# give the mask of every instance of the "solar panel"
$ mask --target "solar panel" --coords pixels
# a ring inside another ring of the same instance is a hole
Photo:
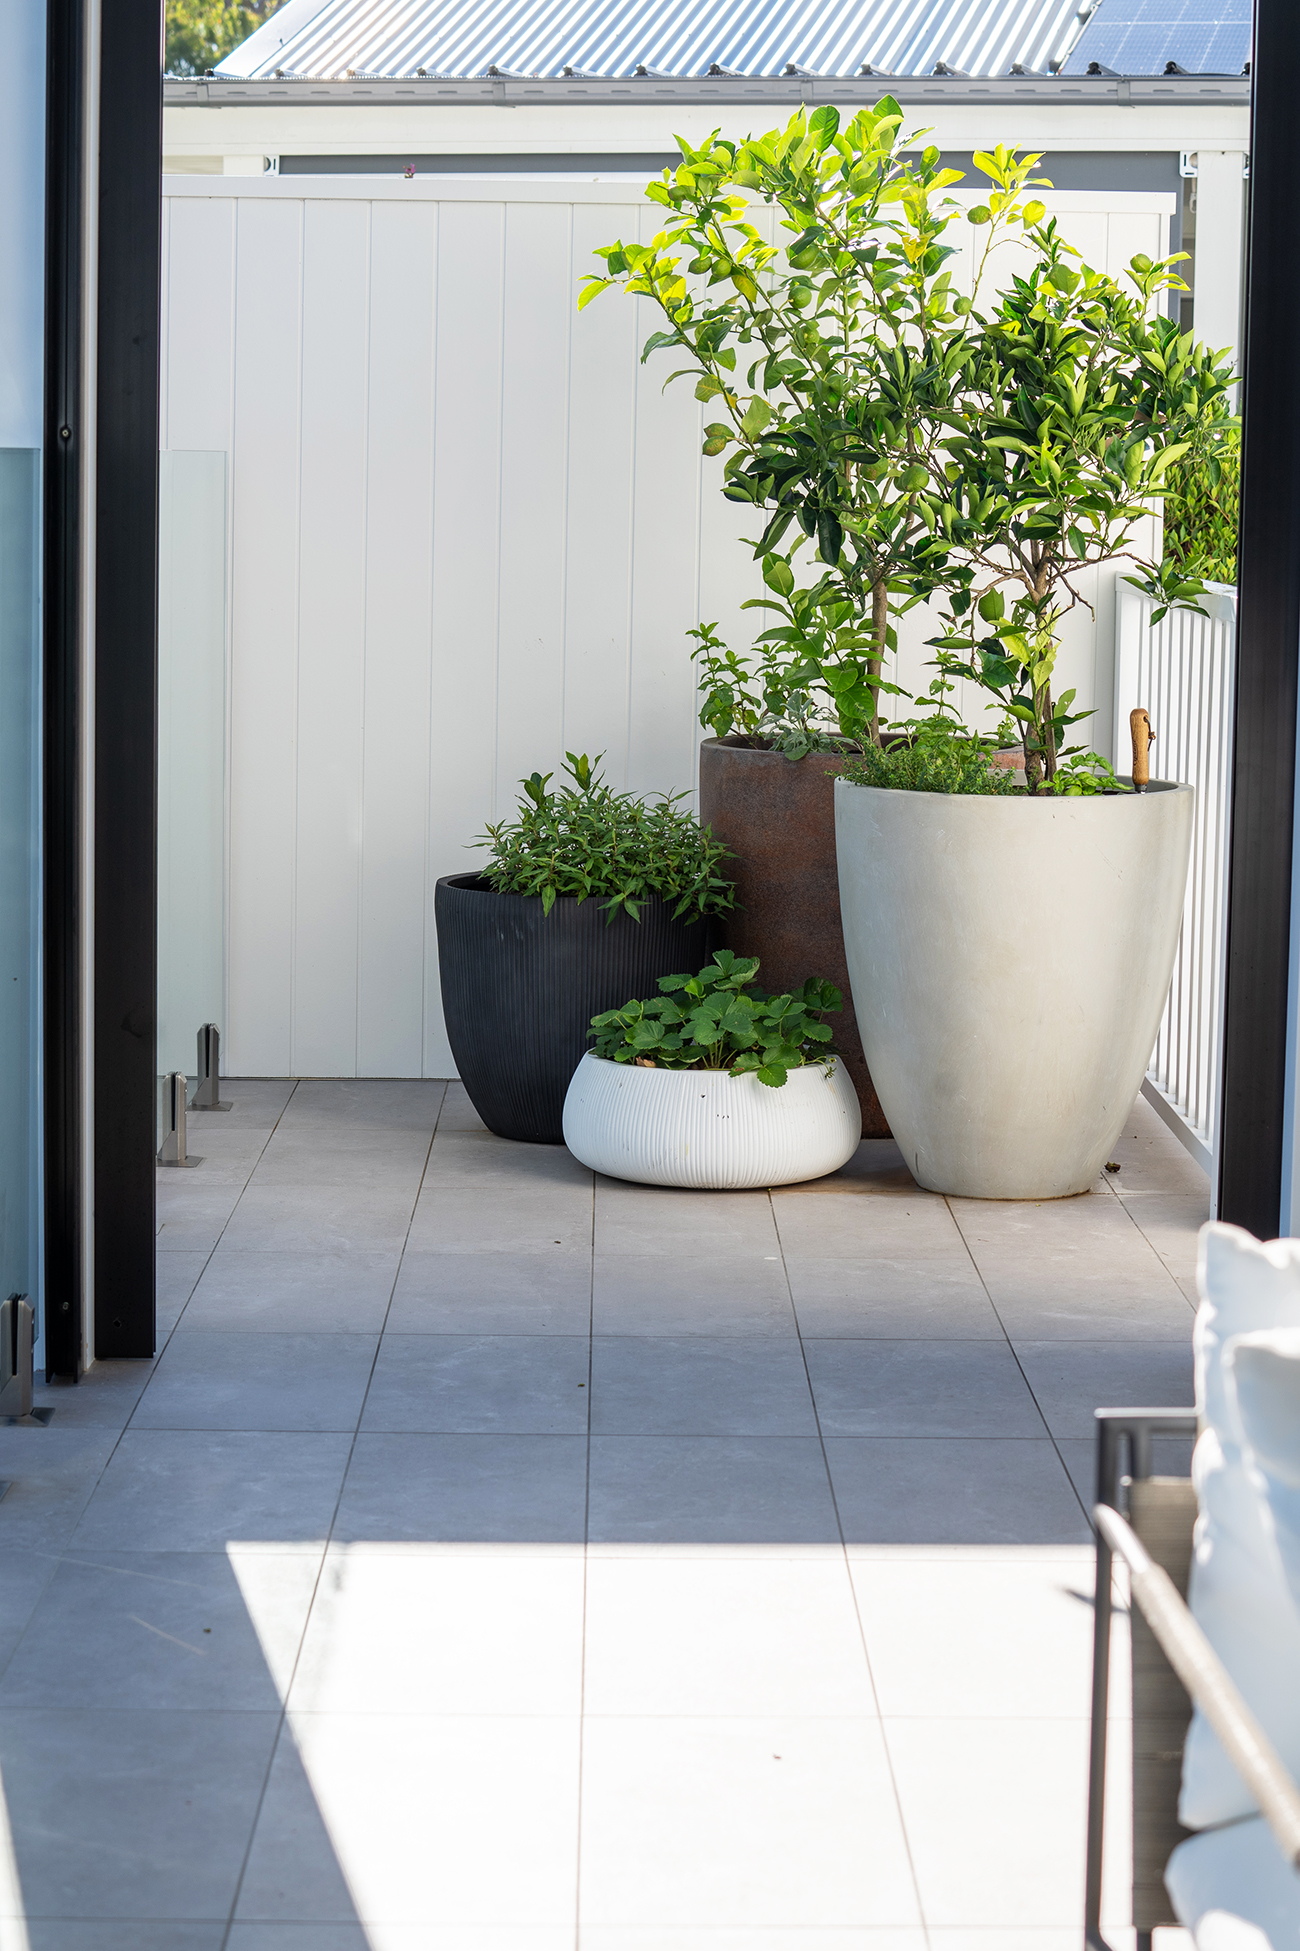
[[[1249,58],[1251,41],[1251,0],[1100,0],[1062,69],[1065,75],[1085,75],[1091,62],[1120,74],[1139,76],[1160,75],[1171,61],[1190,73],[1240,74]]]

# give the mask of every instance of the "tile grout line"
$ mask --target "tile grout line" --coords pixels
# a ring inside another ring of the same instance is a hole
[[[420,1177],[414,1196],[383,1319],[375,1345],[375,1350],[340,1481],[334,1509],[326,1532],[296,1651],[284,1687],[278,1722],[248,1831],[248,1835],[221,1940],[220,1951],[227,1950],[275,1761],[288,1724],[288,1704],[296,1679],[297,1669],[310,1625],[357,1442],[394,1295],[399,1281],[410,1229],[423,1187],[449,1086],[444,1082]]]
[[[856,1584],[848,1554],[833,1475],[830,1469],[823,1429],[787,1263],[777,1210],[769,1187],[767,1197],[798,1343],[837,1529],[841,1553],[875,1711],[875,1722],[884,1754],[909,1870],[920,1928],[927,1948],[930,1944],[929,1929],[901,1795],[877,1687]]]
[[[944,1203],[965,1249],[973,1269],[1006,1342],[1009,1351],[1043,1425],[1044,1431],[1053,1448],[1071,1491],[1091,1533],[1093,1529],[1090,1513],[1084,1504],[1063,1456],[1058,1443],[1022,1363],[1017,1350],[975,1258],[973,1250],[948,1196],[944,1195]]]
[[[578,1726],[577,1814],[575,1858],[575,1893],[574,1938],[575,1951],[579,1951],[581,1939],[581,1894],[583,1791],[584,1786],[586,1647],[589,1565],[593,1371],[594,1367],[594,1261],[597,1185],[597,1176],[593,1171],[591,1182],[591,1221],[588,1338],[586,1467],[585,1475]]]
[[[1105,1181],[1106,1189],[1124,1212],[1131,1225],[1155,1257],[1163,1272],[1167,1275],[1195,1317],[1196,1306],[1184,1292],[1178,1277],[1173,1274],[1163,1255],[1141,1225],[1128,1204],[1127,1200],[1108,1174]],[[1135,1188],[1139,1193],[1143,1188]]]
[[[168,1332],[162,1344],[151,1359],[152,1365],[140,1393],[123,1423],[101,1468],[96,1477],[95,1482],[69,1533],[69,1543],[73,1533],[79,1524],[110,1466],[125,1435],[131,1427],[135,1416],[153,1378],[162,1355],[176,1331],[193,1295],[209,1263],[219,1244],[226,1227],[239,1203],[238,1199],[223,1225],[221,1232],[205,1260],[204,1265],[177,1317],[176,1321]],[[296,1091],[298,1080],[295,1079],[288,1097],[273,1125],[266,1142],[268,1144],[278,1126],[280,1119]],[[239,1194],[240,1200],[265,1152],[266,1145],[264,1145]],[[4,1669],[7,1670],[8,1661]],[[157,1252],[155,1246],[155,1258]]]
[[[178,1329],[197,1288],[208,1269],[225,1233],[257,1169],[263,1161],[267,1149],[292,1101],[301,1080],[294,1078],[292,1089],[274,1120],[265,1142],[261,1148],[240,1190],[239,1195],[204,1260],[204,1264],[162,1345],[156,1352],[154,1359],[156,1365]],[[155,1259],[159,1249],[155,1249]]]

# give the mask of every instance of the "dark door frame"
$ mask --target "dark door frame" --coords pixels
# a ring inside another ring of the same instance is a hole
[[[150,1356],[155,1346],[153,1158],[156,1114],[156,690],[157,510],[163,25],[161,0],[98,0],[99,73],[88,73],[92,0],[47,0],[45,480],[44,484],[43,821],[45,1292],[47,1374],[75,1381],[83,1365],[86,1287],[94,1297],[94,1356]],[[93,1231],[85,1239],[87,1111],[83,1099],[85,982],[91,970]],[[84,751],[93,749],[93,865],[88,888],[82,847]],[[97,214],[95,314],[87,319],[87,180],[94,182]],[[82,635],[93,619],[95,695],[82,695]],[[97,101],[98,156],[85,153],[90,90]],[[94,539],[95,586],[85,587],[86,538]],[[94,480],[87,478],[89,412],[93,411]],[[84,399],[87,366],[94,374],[93,406]],[[93,900],[93,943],[86,928],[87,895]]]
[[[101,0],[95,590],[94,1157],[94,1350],[96,1357],[151,1357],[155,1348],[155,1236],[157,897],[157,633],[163,19],[161,0]]]
[[[1300,271],[1286,245],[1291,199],[1290,86],[1300,54],[1300,13],[1291,0],[1256,0],[1252,65],[1251,152],[1243,371],[1243,457],[1238,566],[1238,616],[1218,1215],[1267,1239],[1278,1234],[1283,1208],[1282,1171],[1289,1081],[1287,1066],[1300,606],[1300,380],[1295,321],[1300,309]]]

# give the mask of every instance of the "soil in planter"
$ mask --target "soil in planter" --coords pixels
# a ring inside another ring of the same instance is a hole
[[[855,1018],[842,935],[835,840],[834,781],[844,762],[832,754],[811,754],[797,762],[730,738],[705,740],[700,749],[700,819],[737,857],[727,868],[737,888],[738,907],[721,925],[726,945],[739,954],[760,958],[760,984],[773,994],[798,987],[810,974],[826,978],[842,990],[844,1010],[828,1020],[860,1100],[863,1137],[889,1137],[889,1129],[868,1071]]]

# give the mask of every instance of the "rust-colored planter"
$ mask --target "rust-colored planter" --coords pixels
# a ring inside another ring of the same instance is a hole
[[[731,868],[740,909],[724,919],[726,945],[739,954],[761,959],[760,984],[774,994],[795,987],[814,974],[832,982],[843,992],[844,1011],[832,1020],[835,1040],[859,1095],[865,1137],[888,1137],[889,1131],[867,1068],[855,1018],[842,936],[836,854],[833,782],[843,763],[834,755],[814,754],[792,764],[780,754],[749,747],[737,740],[708,739],[700,748],[700,817],[737,857]]]

